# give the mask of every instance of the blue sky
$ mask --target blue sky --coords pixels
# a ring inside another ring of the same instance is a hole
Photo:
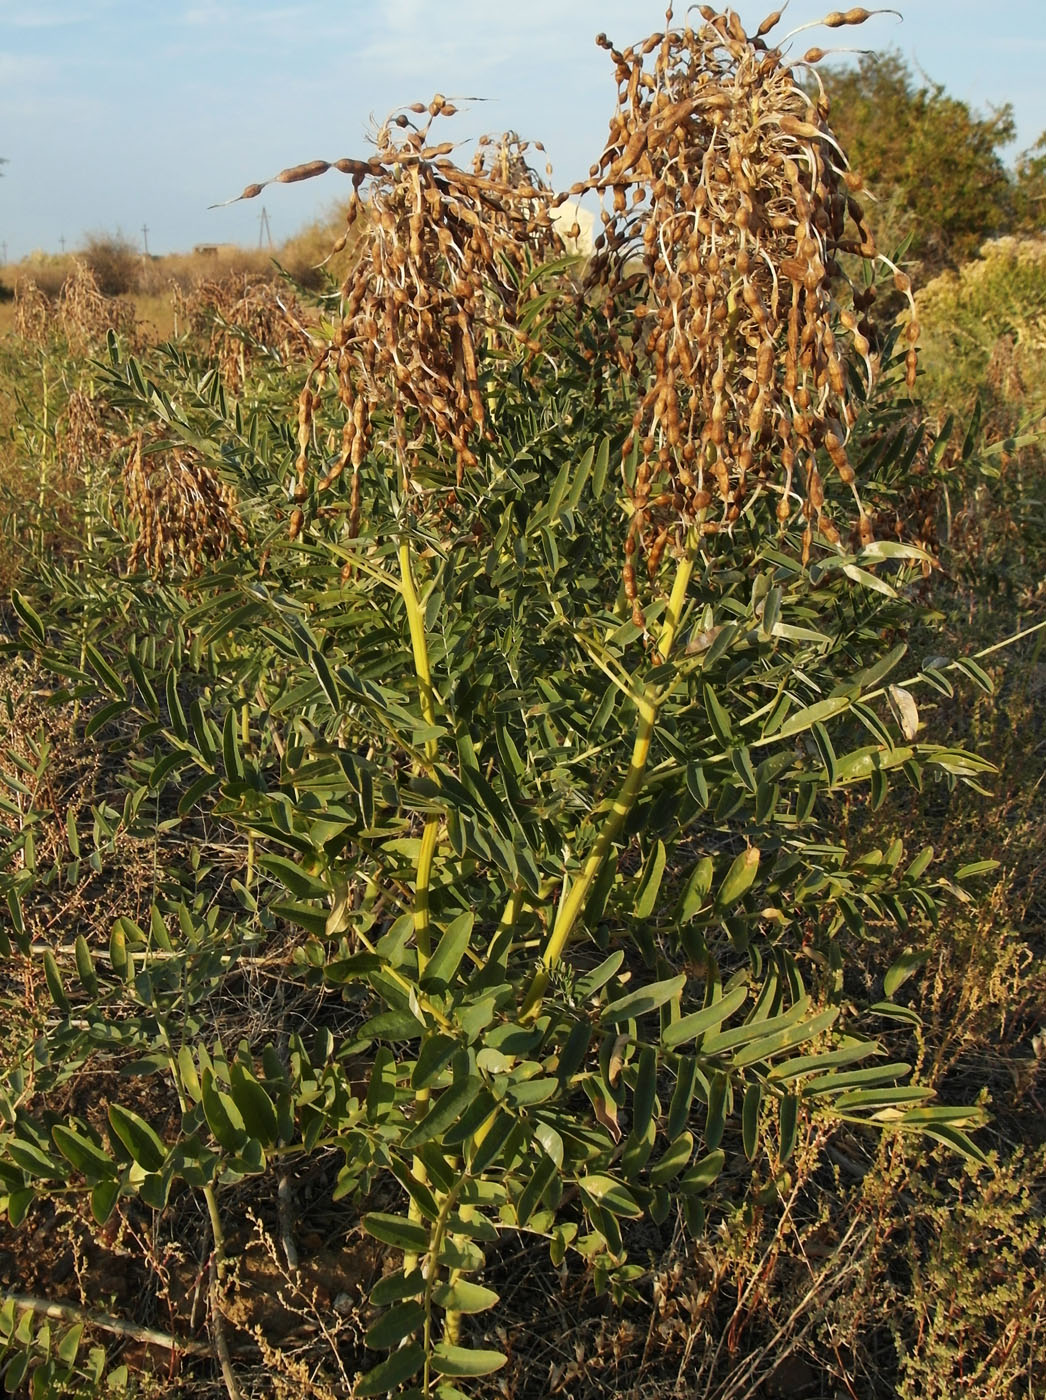
[[[201,241],[257,244],[262,204],[278,243],[346,193],[345,178],[332,173],[306,184],[268,189],[260,201],[211,210],[208,206],[301,160],[366,154],[370,118],[440,91],[450,96],[484,98],[448,125],[448,138],[512,129],[546,144],[560,188],[583,175],[603,145],[613,94],[608,58],[592,41],[599,29],[625,45],[663,25],[664,0],[329,0],[0,0],[0,154],[9,158],[0,181],[0,241],[12,261],[36,249],[75,248],[87,233],[120,231],[140,244],[145,223],[151,252],[182,251]],[[797,55],[813,44],[898,49],[931,79],[978,109],[1010,101],[1019,127],[1015,150],[1031,145],[1046,128],[1046,4],[1041,0],[899,0],[905,19],[883,12],[856,29],[808,31],[796,38]],[[823,14],[841,1],[792,0],[778,34]],[[741,0],[735,7],[751,30],[772,5]]]

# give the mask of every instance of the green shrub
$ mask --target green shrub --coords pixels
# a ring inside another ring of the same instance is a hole
[[[0,789],[9,999],[31,986],[47,1033],[11,1052],[3,1081],[0,1179],[12,1228],[46,1207],[114,1231],[150,1212],[143,1251],[175,1320],[164,1344],[200,1385],[216,1366],[233,1400],[245,1389],[451,1399],[505,1365],[494,1257],[508,1240],[537,1239],[553,1267],[585,1270],[595,1295],[622,1309],[647,1285],[646,1244],[686,1236],[715,1256],[708,1218],[752,1230],[766,1211],[786,1217],[831,1130],[931,1139],[975,1160],[980,1106],[940,1102],[892,1047],[921,1022],[910,992],[940,913],[981,870],[943,877],[923,840],[843,838],[840,813],[860,793],[873,811],[897,784],[977,785],[991,765],[924,734],[923,687],[991,686],[976,662],[906,654],[922,552],[872,535],[918,447],[893,406],[914,351],[889,344],[880,387],[863,318],[868,292],[838,285],[835,252],[851,240],[834,145],[791,77],[724,18],[653,44],[653,75],[634,51],[600,175],[616,211],[580,298],[581,262],[555,256],[548,197],[509,138],[463,174],[427,134],[445,99],[383,128],[375,158],[341,164],[370,189],[349,211],[362,245],[345,287],[342,324],[325,327],[303,386],[263,355],[232,385],[184,344],[140,358],[110,335],[104,402],[128,451],[96,512],[90,548],[68,569],[42,559],[10,602],[11,654],[33,669],[54,712],[105,757],[82,802],[66,799],[60,757],[27,720]],[[298,1298],[304,1293],[293,1203],[307,1175],[321,1185],[327,1232],[342,1238],[358,1219],[383,1263],[337,1313],[292,1346],[249,1309],[245,1240],[261,1233]],[[212,1263],[196,1284],[215,1350],[201,1358],[163,1246]],[[78,899],[86,880],[124,890],[127,866],[137,872],[125,910],[101,928]],[[24,1371],[42,1353],[34,1300],[0,1320]],[[707,152],[764,159],[761,186],[730,180]],[[895,927],[900,955],[868,973],[853,951]],[[686,142],[662,116],[694,117]],[[648,180],[649,204],[620,192]]]

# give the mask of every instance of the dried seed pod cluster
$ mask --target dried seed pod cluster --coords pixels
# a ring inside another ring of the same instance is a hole
[[[247,538],[234,493],[193,451],[183,448],[157,448],[143,444],[143,434],[136,435],[124,469],[124,493],[130,516],[138,531],[127,561],[132,570],[145,569],[160,577],[175,569],[190,573],[199,572],[205,560],[222,558],[236,541],[245,545]]]
[[[84,354],[104,343],[108,332],[112,330],[119,334],[133,347],[137,344],[137,321],[133,303],[125,299],[106,296],[100,290],[95,275],[86,262],[79,258],[74,261],[72,272],[63,285],[57,301],[57,321],[70,347]]]
[[[54,308],[46,293],[31,278],[18,281],[15,290],[15,333],[24,344],[42,347],[46,344],[55,324]]]
[[[172,288],[172,302],[177,318],[199,337],[206,338],[208,356],[218,364],[225,387],[233,393],[242,388],[250,364],[262,354],[286,364],[313,358],[314,349],[307,313],[292,294],[274,286],[271,280],[262,276],[241,274],[218,280],[205,281],[186,291],[176,285]]]
[[[74,259],[72,270],[63,283],[56,299],[52,300],[31,278],[17,283],[15,294],[15,327],[17,335],[24,343],[43,348],[56,334],[64,337],[70,349],[79,353],[88,353],[103,343],[110,328],[120,334],[132,345],[136,344],[137,323],[133,304],[124,299],[105,296],[99,289],[94,273],[83,259]]]
[[[639,462],[630,489],[633,510],[626,545],[625,582],[637,623],[642,621],[633,561],[642,547],[652,579],[666,545],[696,521],[706,533],[736,521],[746,497],[757,485],[777,491],[780,520],[802,510],[808,554],[814,523],[833,542],[840,534],[826,512],[822,471],[834,469],[854,493],[861,537],[871,538],[846,447],[856,417],[847,366],[856,363],[869,383],[877,369],[874,332],[867,318],[875,291],[853,289],[842,299],[836,294],[848,284],[840,260],[846,253],[865,263],[877,259],[873,240],[854,192],[858,186],[828,126],[829,102],[804,91],[782,52],[764,39],[780,18],[772,14],[750,38],[734,12],[698,5],[697,23],[657,33],[637,47],[620,50],[600,35],[615,64],[619,95],[606,148],[589,178],[570,193],[598,190],[606,206],[589,279],[614,317],[625,293],[643,288],[632,326],[618,344],[623,363],[643,387],[624,455],[639,447]],[[862,22],[870,12],[857,9],[827,16],[829,26]],[[809,70],[822,51],[810,51],[803,61]],[[906,278],[896,273],[898,289],[910,294]],[[914,376],[914,349],[908,359],[909,378]]]
[[[367,160],[312,161],[275,177],[283,183],[310,178],[333,168],[353,178],[345,233],[331,252],[338,253],[355,230],[357,256],[343,287],[342,323],[315,360],[299,402],[295,500],[303,503],[310,494],[309,472],[314,412],[328,375],[336,382],[344,416],[341,440],[314,489],[323,493],[348,469],[353,472],[352,525],[358,523],[359,467],[375,440],[376,418],[388,410],[390,425],[384,447],[393,451],[409,480],[416,449],[434,439],[454,455],[456,482],[475,461],[473,447],[484,431],[486,411],[478,364],[483,351],[516,334],[520,281],[534,259],[557,247],[549,215],[550,190],[526,165],[526,144],[513,137],[480,145],[472,171],[459,170],[451,158],[452,142],[435,142],[430,133],[434,120],[454,115],[454,105],[438,94],[428,106],[418,103],[393,115],[375,134],[376,152]],[[291,535],[301,530],[303,511],[292,512]],[[240,198],[256,196],[264,186],[251,185]]]
[[[56,426],[56,436],[61,448],[62,459],[68,467],[81,475],[94,465],[105,462],[113,452],[117,444],[111,425],[106,420],[105,401],[85,387],[71,391],[65,408]]]

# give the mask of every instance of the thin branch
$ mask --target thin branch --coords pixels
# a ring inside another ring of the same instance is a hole
[[[10,1303],[44,1317],[90,1326],[149,1345],[161,1347],[173,1352],[202,1357],[213,1357],[212,1347],[205,1342],[175,1336],[103,1313],[99,1313],[68,1303],[53,1302],[33,1296],[6,1292],[0,1295],[0,1302]]]

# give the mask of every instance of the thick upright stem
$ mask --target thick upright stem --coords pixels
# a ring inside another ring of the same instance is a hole
[[[523,1007],[524,1016],[535,1016],[548,984],[550,971],[559,962],[572,935],[594,882],[602,870],[614,844],[643,786],[651,743],[659,712],[661,689],[647,684],[640,700],[640,721],[627,774],[582,869],[562,900],[542,957],[542,965],[533,976]],[[658,641],[658,648],[663,662],[667,662],[674,644],[694,564],[695,544],[691,539],[679,563]]]
[[[230,1400],[244,1400],[236,1378],[218,1296],[223,1277],[225,1261],[224,1239],[216,1196],[212,1187],[206,1185],[203,1190],[212,1229],[213,1245],[209,1275],[208,1298],[214,1341],[226,1390]]]
[[[430,730],[435,724],[435,711],[430,662],[422,608],[413,576],[409,542],[405,536],[400,542],[398,552],[402,595],[407,616],[422,715]],[[416,865],[413,922],[420,973],[431,955],[430,913],[429,901],[432,867],[439,834],[440,814],[428,816],[423,831]],[[438,755],[438,742],[433,736],[424,741],[425,765],[434,771]],[[415,1109],[419,1120],[427,1110],[430,1099],[430,1089],[422,1088],[415,1094]],[[421,1181],[427,1179],[426,1169],[420,1157],[414,1156],[412,1168]],[[409,1218],[420,1220],[420,1212],[412,1198],[408,1208]],[[415,1256],[407,1254],[404,1261],[406,1271],[410,1272],[417,1263]]]
[[[398,552],[401,581],[401,591],[406,611],[418,686],[420,706],[426,726],[435,726],[435,713],[431,673],[423,613],[413,576],[409,542],[404,538],[400,543]],[[432,863],[437,842],[440,820],[439,814],[427,818],[421,841],[416,872],[413,920],[420,963],[423,967],[431,953],[429,898]],[[434,767],[438,754],[438,745],[435,737],[425,739],[424,748],[426,764]]]

